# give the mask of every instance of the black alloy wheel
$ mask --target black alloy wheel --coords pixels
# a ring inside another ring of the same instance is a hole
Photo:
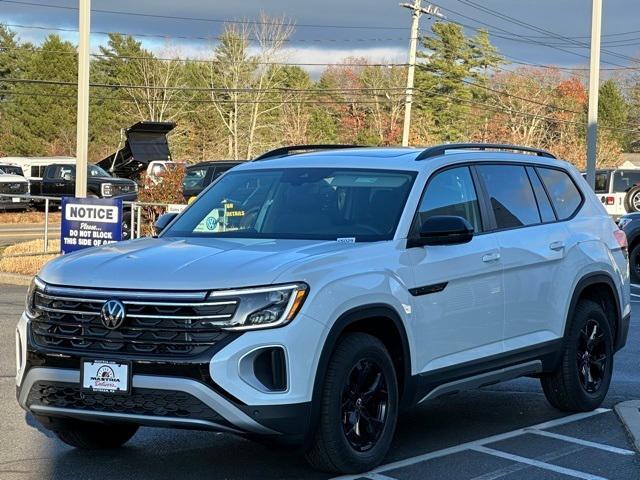
[[[360,452],[365,452],[375,446],[383,432],[387,417],[389,398],[385,376],[380,366],[371,359],[361,359],[351,370],[342,391],[342,426],[344,434],[351,447]]]
[[[586,392],[592,394],[598,391],[601,385],[605,375],[608,359],[604,331],[597,320],[593,319],[589,319],[586,324],[581,330],[578,339],[577,358],[580,383]]]
[[[606,397],[612,377],[614,362],[614,337],[611,320],[616,312],[605,311],[606,305],[589,299],[580,299],[577,304],[568,325],[563,344],[561,357],[555,371],[545,372],[540,378],[544,393],[551,405],[563,411],[582,412],[590,411],[599,407]]]

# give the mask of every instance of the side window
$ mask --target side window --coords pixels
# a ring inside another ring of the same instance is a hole
[[[188,169],[185,176],[183,180],[183,187],[186,189],[200,188],[204,186],[204,182],[206,175],[207,171],[207,167],[203,167],[201,168],[192,168]]]
[[[556,211],[559,220],[563,220],[571,217],[582,203],[582,198],[580,193],[574,182],[566,172],[554,169],[537,167],[541,179],[544,184]]]
[[[422,224],[429,217],[440,215],[460,216],[468,220],[476,232],[481,231],[482,227],[478,199],[469,168],[465,167],[447,169],[439,173],[430,179],[418,210],[418,225]]]
[[[608,193],[609,189],[609,174],[604,172],[599,172],[601,173],[596,173],[595,180],[595,193]]]
[[[532,185],[541,217],[543,223],[556,221],[555,215],[547,194],[534,168],[530,167],[527,167],[527,172]]]
[[[476,168],[486,187],[498,229],[506,229],[537,224],[541,222],[532,187],[524,167],[513,165],[480,165]]]

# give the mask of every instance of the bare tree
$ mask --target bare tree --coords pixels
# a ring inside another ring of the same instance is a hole
[[[228,138],[228,155],[235,159],[253,157],[260,132],[271,127],[276,122],[268,122],[269,116],[275,114],[282,106],[285,100],[280,90],[283,79],[281,74],[283,55],[283,46],[293,32],[293,26],[284,18],[272,18],[262,14],[259,22],[233,24],[226,25],[219,44],[215,47],[212,61],[204,74],[204,82],[210,90],[209,97],[214,109],[227,132]],[[255,40],[255,54],[250,53],[252,40]]]
[[[132,112],[142,120],[162,121],[173,120],[179,117],[184,112],[187,105],[188,96],[184,90],[187,86],[182,63],[178,52],[172,49],[165,49],[161,55],[164,59],[159,59],[150,54],[132,60],[132,68],[126,70],[123,80],[127,86],[123,89],[127,97],[131,100],[130,105],[133,105]]]

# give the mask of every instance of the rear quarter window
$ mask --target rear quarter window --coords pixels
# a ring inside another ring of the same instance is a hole
[[[573,216],[582,204],[582,197],[580,192],[568,173],[561,170],[549,168],[538,167],[537,170],[544,185],[548,193],[559,220],[564,220]]]

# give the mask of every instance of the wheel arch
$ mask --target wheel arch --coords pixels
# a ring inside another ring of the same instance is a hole
[[[343,335],[352,332],[359,332],[371,334],[381,340],[391,355],[398,377],[399,392],[401,407],[408,406],[414,397],[412,393],[414,386],[411,380],[411,358],[408,337],[400,315],[393,307],[387,304],[369,304],[350,309],[339,316],[332,326],[328,333],[321,352],[315,374],[313,386],[310,428],[307,437],[307,442],[311,439],[317,425],[320,413],[320,397],[324,378],[331,356],[335,349],[338,342]]]
[[[582,299],[591,299],[601,305],[610,320],[616,349],[619,344],[622,331],[621,327],[622,315],[619,293],[615,283],[611,276],[605,272],[595,272],[586,275],[579,280],[574,289],[573,293],[567,314],[563,336],[566,340],[577,303]]]

